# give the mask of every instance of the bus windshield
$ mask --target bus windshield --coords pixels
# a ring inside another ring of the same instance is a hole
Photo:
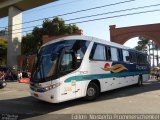
[[[89,42],[82,40],[68,40],[66,41],[62,41],[58,42],[48,45],[45,46],[41,48],[37,56],[37,59],[33,68],[32,74],[31,77],[31,81],[34,82],[43,82],[52,80],[57,78],[58,72],[58,68],[61,69],[58,65],[59,65],[60,57],[62,53],[62,52],[65,48],[69,48],[71,50],[76,54],[74,55],[78,54],[81,58],[82,59],[85,53],[88,46]]]
[[[37,60],[35,65],[33,69],[32,79],[34,79],[36,81],[47,81],[44,79],[49,79],[55,75],[56,73],[56,68],[58,60],[58,55],[59,55],[61,50],[63,49],[64,45],[64,43],[63,42],[60,42],[46,46],[42,47],[39,52],[37,56]]]

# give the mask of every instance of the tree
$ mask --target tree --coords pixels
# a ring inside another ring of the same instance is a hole
[[[134,48],[140,51],[145,51],[146,49],[147,44],[148,46],[149,40],[149,39],[142,36],[139,37],[138,46],[137,46]]]
[[[33,38],[34,36],[34,42],[36,46],[37,44],[37,47],[35,46],[37,49],[42,45],[42,39],[43,33],[43,29],[38,27],[35,27],[32,32]]]
[[[50,20],[51,19],[46,19],[43,21],[42,28],[36,27],[33,29],[32,33],[26,34],[28,35],[23,36],[22,41],[21,48],[22,54],[25,54],[34,53],[39,49],[42,44],[43,40],[42,42],[42,36],[44,35],[55,36],[67,34],[71,34],[76,32],[76,31],[80,29],[75,25],[66,25],[64,20],[62,18],[56,17],[54,19]]]
[[[35,41],[34,38],[33,34],[27,34],[27,35],[22,37],[21,49],[21,53],[24,54],[28,54],[37,50],[36,48],[37,46]]]
[[[146,48],[147,45],[149,49],[148,53],[149,55],[149,60],[151,60],[151,56],[152,56],[152,63],[153,61],[152,66],[155,67],[155,57],[157,62],[157,67],[159,63],[159,47],[152,41],[151,41],[148,39],[144,37],[139,37],[140,42],[139,40],[138,44],[139,45],[134,48],[141,51],[144,51]],[[156,54],[158,55],[155,55],[155,50],[158,52]],[[152,54],[151,55],[151,50],[152,50]]]
[[[5,39],[1,38],[0,39],[0,65],[6,65],[7,53],[7,45],[8,43]]]

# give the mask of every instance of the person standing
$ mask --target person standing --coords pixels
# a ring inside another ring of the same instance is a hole
[[[19,81],[22,77],[22,72],[20,71],[18,71],[18,79]]]
[[[157,80],[159,80],[160,74],[160,69],[158,70],[157,71]]]

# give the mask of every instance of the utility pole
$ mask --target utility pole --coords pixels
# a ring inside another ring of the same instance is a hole
[[[151,41],[149,39],[148,48],[149,46],[148,55],[148,60],[151,65],[151,50],[150,52],[151,48]]]
[[[154,58],[155,60],[154,52],[155,48],[154,43],[152,40],[152,44],[153,56],[153,68],[155,67]]]

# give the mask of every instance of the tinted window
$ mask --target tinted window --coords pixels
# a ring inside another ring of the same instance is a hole
[[[140,64],[148,63],[147,60],[147,56],[143,54],[137,54],[138,58],[137,56],[137,63]]]
[[[113,47],[110,47],[111,51],[111,60],[114,61],[118,61],[119,60],[118,49]]]
[[[60,69],[62,71],[69,71],[74,69],[73,66],[73,55],[70,53],[65,53],[62,58]]]
[[[87,49],[90,42],[88,41],[81,40],[77,40],[74,44],[71,49],[77,54],[78,57],[79,55],[80,59],[83,59],[85,53]]]
[[[129,62],[129,52],[126,50],[122,50],[123,58],[124,63],[125,62]]]
[[[106,60],[106,55],[105,46],[100,44],[94,44],[93,48],[92,49],[90,58],[93,60]]]
[[[59,68],[59,64],[62,68],[59,70],[66,71],[73,69],[73,65],[76,62],[75,57],[76,55],[79,56],[79,59],[77,67],[80,65],[85,53],[90,42],[89,41],[81,40],[64,40],[66,41],[62,41],[50,44],[50,45],[43,46],[40,50],[37,57],[37,60],[34,66],[35,69],[33,69],[32,74],[32,80],[34,80],[36,82],[44,82],[50,80],[50,78],[54,79],[57,78],[58,71],[60,67]],[[62,55],[63,52],[67,47],[70,52],[71,50],[70,54],[66,54]],[[62,59],[59,58],[63,57],[62,58]],[[63,61],[62,62],[62,63],[59,62]],[[74,69],[76,69],[75,66]],[[74,60],[73,59],[74,56]],[[72,62],[74,61],[74,63]]]
[[[111,61],[112,60],[111,51],[110,47],[108,45],[106,48],[106,52],[107,60]]]
[[[136,63],[137,61],[137,57],[135,52],[129,52],[130,62],[132,63]]]
[[[147,56],[148,55],[144,55],[144,63],[148,63]]]

